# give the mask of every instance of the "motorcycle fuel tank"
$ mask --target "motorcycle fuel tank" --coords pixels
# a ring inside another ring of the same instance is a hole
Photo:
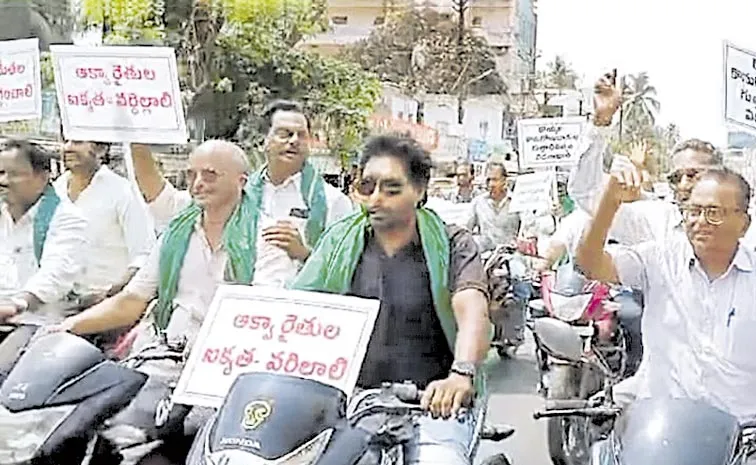
[[[736,418],[703,402],[684,399],[656,398],[641,400],[633,403],[618,424],[620,443],[620,465],[648,465],[653,464],[676,465],[728,465],[737,446],[740,436],[740,427]]]
[[[266,460],[274,460],[291,453],[345,420],[346,395],[338,389],[313,381],[293,377],[260,373],[250,373],[239,376],[231,387],[210,431],[209,445],[211,454],[226,450],[244,451]]]

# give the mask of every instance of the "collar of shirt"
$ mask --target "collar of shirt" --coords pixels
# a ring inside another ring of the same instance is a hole
[[[754,271],[756,260],[756,254],[752,250],[745,246],[742,240],[738,243],[738,248],[732,261],[727,271],[723,276],[729,274],[731,269],[735,268],[743,272],[750,272]],[[697,268],[703,273],[703,269],[700,267],[700,263],[695,256],[694,250],[689,241],[685,250],[685,257],[689,267],[691,270],[694,266]]]
[[[298,189],[301,183],[302,175],[301,171],[294,174],[285,179],[281,184],[275,185],[271,180],[269,175],[269,171],[266,169],[263,174],[263,178],[265,182],[271,186],[275,190],[281,190],[286,188],[293,184],[294,184]]]
[[[8,206],[6,202],[0,202],[0,215],[2,215],[2,219],[10,224],[15,226],[22,225],[29,223],[33,220],[39,207],[39,199],[26,211],[18,221],[14,221],[9,210]]]

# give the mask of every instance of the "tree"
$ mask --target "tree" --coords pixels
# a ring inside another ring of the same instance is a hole
[[[69,9],[69,4],[67,0],[21,0],[11,1],[5,0],[0,3],[0,40],[8,40],[33,37],[39,38],[41,51],[48,50],[50,44],[68,41],[70,37],[70,31],[73,23],[73,19]]]
[[[159,42],[175,47],[179,63],[181,86],[184,91],[188,119],[204,122],[205,136],[237,140],[254,152],[263,138],[259,116],[264,103],[274,98],[301,99],[312,116],[314,131],[325,136],[331,153],[344,157],[357,149],[367,129],[367,119],[381,90],[376,77],[351,64],[332,58],[324,58],[295,46],[305,37],[324,30],[327,25],[324,0],[84,0],[83,16],[86,24],[101,26],[109,43]]]
[[[458,95],[463,92],[473,95],[498,94],[506,93],[506,87],[500,75],[496,71],[495,53],[483,38],[477,37],[465,30],[460,34],[459,22],[450,20],[431,8],[408,8],[390,16],[384,24],[376,28],[367,39],[347,48],[346,56],[358,63],[363,69],[373,71],[381,80],[396,85],[407,95],[420,96],[425,93]]]
[[[538,87],[546,89],[556,89],[560,90],[575,89],[578,78],[577,74],[569,63],[561,56],[557,55],[552,62],[548,63],[546,71],[543,71],[538,74]]]
[[[644,71],[635,75],[630,75],[624,83],[623,93],[622,114],[622,125],[627,124],[627,128],[632,134],[635,132],[642,132],[649,126],[653,127],[660,109],[660,104],[656,96],[656,90],[654,86],[650,85],[648,74]]]

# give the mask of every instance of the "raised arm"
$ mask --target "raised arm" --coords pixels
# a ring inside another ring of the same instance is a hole
[[[588,212],[593,212],[597,206],[600,193],[606,182],[606,176],[603,169],[603,157],[607,147],[613,117],[621,102],[621,94],[615,84],[615,78],[610,75],[604,75],[596,84],[594,88],[594,114],[592,120],[587,126],[581,136],[578,146],[580,157],[578,164],[574,167],[570,174],[567,189],[570,196],[578,207]]]
[[[131,143],[131,150],[136,180],[140,191],[147,203],[153,202],[163,190],[167,182],[160,172],[156,161],[149,146],[141,144]]]

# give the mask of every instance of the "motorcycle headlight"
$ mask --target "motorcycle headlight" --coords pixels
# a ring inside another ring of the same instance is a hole
[[[68,416],[74,410],[75,406],[68,405],[13,413],[0,405],[0,464],[10,464],[30,461],[47,439]]]
[[[317,462],[327,446],[333,433],[333,429],[324,431],[314,438],[297,449],[277,459],[271,460],[267,460],[244,451],[238,450],[227,450],[206,454],[206,465],[219,465],[223,464],[232,465],[242,464],[247,465],[310,465]]]

